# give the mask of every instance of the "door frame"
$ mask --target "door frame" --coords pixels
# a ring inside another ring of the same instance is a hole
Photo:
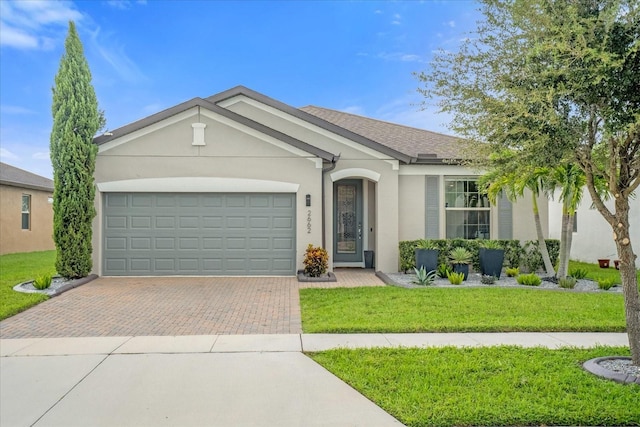
[[[363,208],[364,204],[363,179],[342,179],[333,182],[333,203],[332,210],[333,226],[332,230],[333,234],[333,255],[334,265],[343,266],[362,266],[364,262],[363,254],[364,248],[365,222],[364,224],[365,214]],[[342,184],[356,185],[356,201],[355,205],[357,226],[359,230],[356,240],[355,254],[339,254],[337,248],[338,243],[337,234],[338,230],[337,209],[337,200],[338,194],[337,187]]]

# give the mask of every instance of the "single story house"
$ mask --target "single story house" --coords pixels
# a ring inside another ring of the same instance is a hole
[[[421,238],[452,238],[535,239],[531,205],[527,198],[513,205],[503,197],[493,206],[477,191],[477,174],[455,162],[464,156],[454,137],[318,107],[296,108],[241,86],[208,97],[193,99],[95,138],[98,149],[95,177],[97,188],[93,241],[94,273],[105,275],[292,275],[303,266],[304,253],[309,244],[328,249],[331,267],[364,267],[364,251],[374,251],[376,270],[398,271],[398,241]],[[548,228],[545,199],[540,201],[544,227]]]
[[[0,254],[27,252],[49,250],[55,249],[53,238],[53,181],[49,179],[29,172],[4,163],[0,163]]]

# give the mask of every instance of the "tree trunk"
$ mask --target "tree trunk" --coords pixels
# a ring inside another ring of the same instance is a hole
[[[632,363],[637,366],[640,366],[640,294],[638,287],[638,282],[636,276],[635,262],[636,256],[634,253],[629,235],[629,222],[628,218],[629,208],[628,199],[623,197],[617,197],[615,201],[616,212],[615,215],[617,223],[612,225],[620,263],[620,272],[625,303],[625,312],[628,338],[632,357]]]
[[[566,206],[566,202],[563,203],[562,222],[561,235],[559,253],[559,265],[556,277],[559,279],[565,279],[567,274],[568,258],[568,249],[571,250],[567,246],[567,230],[569,226],[570,218],[567,207]]]
[[[544,235],[543,234],[539,212],[536,193],[532,192],[532,201],[533,207],[534,219],[538,241],[539,250],[542,256],[545,268],[546,273],[549,277],[553,277],[555,274],[555,270],[550,258]]]

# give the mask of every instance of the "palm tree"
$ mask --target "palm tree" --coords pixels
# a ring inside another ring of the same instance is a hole
[[[582,169],[576,163],[565,163],[553,169],[551,174],[548,175],[547,190],[552,198],[556,188],[561,189],[558,197],[562,204],[562,223],[560,245],[559,264],[556,276],[559,278],[566,278],[568,270],[572,241],[575,213],[582,199],[583,189],[586,183],[586,178]]]
[[[482,176],[479,182],[480,186],[486,189],[487,195],[491,202],[495,204],[498,195],[504,191],[509,200],[514,201],[520,197],[524,197],[525,190],[529,190],[531,194],[534,220],[538,242],[539,250],[542,256],[546,273],[549,276],[555,276],[555,270],[550,258],[543,232],[540,218],[538,202],[537,200],[541,192],[544,188],[545,178],[550,172],[548,168],[536,167],[538,168],[522,168],[514,172],[507,172],[503,170],[496,169]]]

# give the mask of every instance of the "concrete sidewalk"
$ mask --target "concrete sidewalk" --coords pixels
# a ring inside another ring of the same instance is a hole
[[[485,346],[502,344],[556,348],[567,346],[590,347],[597,345],[628,346],[627,334],[593,333],[455,333],[451,334],[314,334],[154,336],[0,339],[0,390],[0,426],[203,426],[397,426],[402,424],[300,352],[342,347],[348,348],[365,347]]]

